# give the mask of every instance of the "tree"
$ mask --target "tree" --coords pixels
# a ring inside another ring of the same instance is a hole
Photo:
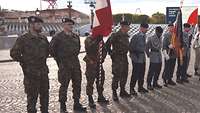
[[[150,21],[150,17],[147,15],[139,15],[139,21],[137,22],[142,23],[149,23]]]
[[[162,13],[156,12],[158,13],[154,13],[151,18],[150,21],[150,23],[155,24],[164,24],[165,22],[165,15]]]
[[[133,21],[133,19],[132,14],[128,13],[124,13],[126,14],[117,14],[113,15],[113,20],[115,24],[119,23],[123,18],[127,21],[132,23]]]

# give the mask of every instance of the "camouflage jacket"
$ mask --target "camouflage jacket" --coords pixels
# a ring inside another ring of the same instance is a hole
[[[93,62],[97,62],[101,61],[99,59],[99,51],[98,53],[99,48],[99,44],[100,40],[99,41],[96,37],[96,39],[91,39],[93,38],[89,36],[89,37],[86,38],[85,43],[86,56],[84,57],[84,61],[86,61],[86,62],[90,60],[92,60]],[[107,54],[106,49],[104,45],[105,45],[103,41],[102,57],[102,60],[103,62]]]
[[[79,63],[78,57],[80,50],[80,41],[79,36],[73,33],[68,33],[68,34],[63,31],[57,34],[53,37],[51,42],[50,43],[50,53],[52,57],[54,57],[57,62],[57,63],[61,62],[65,64],[69,64],[73,65],[74,64]]]
[[[129,50],[129,35],[127,33],[123,33],[120,31],[117,32],[112,34],[108,39],[106,43],[106,48],[108,52],[111,56],[122,55],[127,55],[127,54]],[[112,48],[111,50],[111,46],[112,44]]]
[[[26,66],[37,67],[46,66],[46,60],[49,55],[49,43],[46,37],[40,34],[38,34],[38,36],[33,35],[29,32],[28,32],[18,38],[15,43],[13,47],[10,51],[10,55],[13,59],[14,60],[20,62],[21,65]]]

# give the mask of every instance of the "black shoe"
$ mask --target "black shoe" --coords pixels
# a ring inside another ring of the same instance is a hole
[[[139,88],[138,91],[138,92],[143,93],[148,93],[148,90],[142,87],[143,88]]]
[[[96,108],[96,104],[95,104],[92,96],[90,95],[88,96],[89,106],[92,108]]]
[[[190,78],[192,77],[192,75],[188,74],[185,75]]]
[[[109,99],[108,101],[104,96],[99,96],[97,102],[102,103],[108,104],[109,103]]]
[[[196,70],[194,74],[196,76],[198,76],[198,72]]]
[[[182,79],[181,81],[185,83],[189,83],[189,80],[187,79]]]
[[[180,84],[183,84],[183,81],[179,79],[177,79],[176,82]]]
[[[137,96],[138,95],[136,91],[133,89],[130,90],[130,95],[135,96]]]
[[[60,105],[60,113],[68,113],[66,109],[66,105],[65,102],[61,102]]]
[[[125,91],[121,91],[120,93],[120,97],[124,98],[128,98],[132,96],[129,94],[124,90]]]
[[[96,104],[94,103],[89,102],[89,107],[95,109],[96,109]]]
[[[116,91],[113,91],[113,95],[112,96],[114,101],[119,101]]]
[[[149,90],[154,90],[153,86],[152,85],[148,85],[147,88]]]
[[[168,87],[168,81],[165,79],[163,79],[164,86],[167,87]]]
[[[161,89],[163,87],[157,83],[155,83],[154,85],[153,83],[153,88]]]
[[[78,103],[75,103],[73,107],[74,110],[76,111],[85,112],[86,111],[86,107],[83,107],[82,104]]]
[[[170,85],[175,86],[176,84],[173,80],[169,80],[168,83]]]

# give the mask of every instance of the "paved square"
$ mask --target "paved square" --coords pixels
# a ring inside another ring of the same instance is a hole
[[[119,103],[113,102],[112,100],[111,83],[112,79],[111,68],[111,60],[109,56],[105,59],[104,67],[106,74],[106,78],[104,86],[105,88],[104,94],[110,100],[110,104],[106,106],[107,105],[102,105],[97,103],[97,107],[96,110],[88,108],[88,105],[86,93],[86,88],[85,67],[85,62],[82,60],[85,54],[83,53],[79,55],[82,71],[82,87],[81,102],[85,106],[87,106],[87,112],[90,113],[200,113],[200,83],[197,76],[193,76],[190,80],[190,84],[178,85],[173,87],[171,86],[168,88],[164,87],[160,90],[151,91],[147,94],[139,94],[139,96],[126,99],[122,99],[121,97]],[[6,63],[0,63],[0,113],[26,113],[26,96],[24,92],[23,81],[23,74],[21,68],[17,62],[10,62]],[[59,113],[58,90],[60,85],[57,80],[57,71],[58,69],[55,61],[51,58],[48,59],[48,64],[50,71],[49,75],[50,81],[50,92],[49,113]],[[71,85],[70,83],[68,93],[68,99],[67,106],[68,112],[73,113],[74,111],[72,110],[73,106],[72,91]],[[4,59],[8,59],[9,54],[8,50],[0,50],[0,56],[1,60]],[[127,90],[128,92],[131,73],[132,72],[131,61],[129,61],[129,78],[127,84]],[[95,88],[94,92],[94,96],[95,102],[97,99],[97,93]],[[192,65],[190,65],[190,69],[188,72],[192,74]],[[193,64],[194,57],[192,54],[191,64]],[[163,84],[160,77],[159,83]],[[39,104],[37,104],[38,112],[39,113]],[[148,70],[148,63],[147,68]],[[145,85],[146,88],[146,82]]]

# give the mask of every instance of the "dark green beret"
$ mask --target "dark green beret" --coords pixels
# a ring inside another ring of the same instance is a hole
[[[75,23],[72,19],[68,18],[63,18],[62,21],[62,23],[72,22],[71,23],[75,24]]]
[[[43,23],[43,20],[40,18],[36,16],[32,16],[28,17],[28,22],[31,23]]]

